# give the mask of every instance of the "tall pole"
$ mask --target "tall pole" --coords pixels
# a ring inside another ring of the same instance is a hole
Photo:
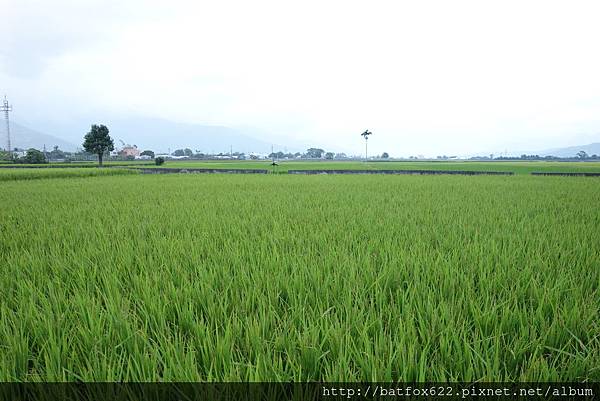
[[[366,131],[361,134],[365,139],[365,162],[369,161],[368,160],[368,136],[372,134],[373,133],[368,130],[364,130]]]
[[[12,112],[12,106],[10,106],[5,95],[3,103],[1,109],[4,113],[5,121],[6,125],[7,139],[7,151],[9,152],[9,156],[12,160],[12,157],[10,134],[9,113],[11,110]]]

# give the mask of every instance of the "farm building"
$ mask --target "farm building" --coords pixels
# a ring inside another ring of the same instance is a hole
[[[137,147],[136,145],[130,146],[131,145],[126,145],[120,150],[119,155],[125,157],[131,156],[135,157],[140,156],[140,151]]]

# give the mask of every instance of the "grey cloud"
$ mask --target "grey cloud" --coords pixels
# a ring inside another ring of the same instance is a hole
[[[124,6],[115,1],[88,1],[74,2],[60,1],[53,3],[50,8],[42,2],[25,0],[21,2],[12,2],[6,10],[5,23],[0,26],[0,37],[5,38],[0,49],[0,70],[8,75],[19,78],[34,79],[43,73],[52,59],[72,51],[86,48],[95,44],[110,32],[110,27],[132,17],[134,11],[128,6]]]

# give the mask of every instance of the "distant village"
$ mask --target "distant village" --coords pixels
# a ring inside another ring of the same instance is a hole
[[[188,148],[177,149],[171,152],[163,153],[158,153],[148,149],[143,150],[136,145],[127,144],[123,142],[120,146],[116,146],[114,150],[105,155],[106,159],[115,161],[152,160],[159,158],[166,160],[275,160],[304,160],[308,159],[331,160],[355,160],[364,159],[364,156],[350,156],[343,153],[328,152],[320,148],[310,148],[303,152],[284,152],[280,151],[268,153],[253,153],[234,152],[206,153]],[[26,149],[16,148],[11,152],[2,152],[0,159],[7,161],[29,163],[86,161],[96,161],[96,155],[80,150],[73,152],[64,151],[55,145],[51,150],[45,149]],[[390,159],[389,154],[385,152],[379,155],[373,155],[369,159]]]
[[[171,152],[163,153],[156,153],[149,149],[142,150],[136,145],[123,143],[112,151],[106,154],[106,160],[121,161],[148,161],[160,158],[164,160],[296,160],[364,160],[364,156],[350,155],[332,152],[319,148],[309,148],[304,153],[298,152],[293,153],[280,151],[268,153],[252,153],[234,152],[206,153],[188,148],[177,149]],[[62,151],[57,145],[50,150],[46,149],[28,149],[14,148],[12,152],[0,151],[0,162],[27,163],[67,162],[83,161],[95,161],[98,156],[86,152],[80,149],[74,152]],[[552,156],[526,155],[516,156],[496,156],[492,154],[488,156],[476,156],[465,159],[454,156],[441,155],[434,158],[428,158],[422,155],[412,156],[405,158],[393,158],[386,152],[374,155],[369,155],[368,159],[374,161],[397,160],[438,160],[443,161],[460,160],[486,161],[499,160],[600,160],[597,154],[589,155],[582,150],[573,157],[569,158],[563,158]]]

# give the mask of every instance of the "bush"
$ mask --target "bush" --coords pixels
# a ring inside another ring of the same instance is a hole
[[[44,154],[40,151],[30,147],[27,151],[25,156],[17,159],[13,162],[21,164],[44,164],[48,163]]]
[[[155,164],[158,166],[162,165],[165,161],[166,160],[162,157],[157,157],[155,160]]]

